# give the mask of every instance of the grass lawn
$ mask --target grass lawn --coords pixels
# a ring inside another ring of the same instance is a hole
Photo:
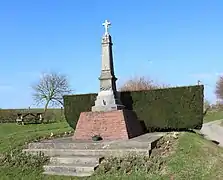
[[[168,163],[169,172],[173,174],[174,179],[183,179],[206,180],[213,179],[218,180],[223,179],[223,173],[222,169],[223,165],[223,149],[217,146],[211,142],[200,137],[199,135],[195,134],[186,133],[180,137],[176,150],[176,151]]]
[[[205,115],[204,120],[204,122],[210,122],[211,121],[223,119],[223,111],[210,111]]]
[[[217,180],[223,179],[223,173],[222,169],[223,165],[223,150],[212,143],[193,133],[181,133],[178,139],[171,138],[169,136],[164,138],[159,142],[160,146],[154,151],[154,155],[147,161],[144,160],[147,165],[143,165],[142,160],[140,164],[139,158],[128,162],[117,160],[111,160],[100,167],[92,177],[82,179],[97,180],[123,180],[127,179],[134,180],[168,180],[172,179],[183,180],[206,180],[213,179]],[[62,123],[19,126],[15,124],[0,124],[0,153],[4,154],[8,152],[12,149],[21,149],[21,145],[28,141],[40,137],[49,136],[51,132],[55,133],[59,133],[71,130],[65,122]],[[1,164],[1,157],[0,160],[0,180],[41,180],[45,179],[50,180],[76,180],[81,178],[57,176],[48,176],[42,175],[42,166],[45,161],[41,158],[21,156],[17,151],[12,157],[9,155],[7,160]],[[132,171],[128,170],[131,164]],[[105,173],[105,166],[107,169],[108,173]]]
[[[54,134],[58,134],[66,132],[71,131],[71,129],[66,122],[60,122],[62,123],[42,124],[37,124],[23,125],[18,125],[14,123],[2,124],[0,124],[0,153],[3,153],[9,151],[10,149],[14,149],[24,145],[25,142],[30,142],[28,141],[34,140],[40,137],[45,137],[50,136],[51,132]]]

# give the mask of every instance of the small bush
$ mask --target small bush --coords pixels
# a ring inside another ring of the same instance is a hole
[[[2,155],[0,159],[0,164],[1,164],[5,167],[16,167],[31,168],[35,168],[42,167],[42,165],[47,163],[49,159],[50,158],[46,157],[41,153],[40,153],[37,155],[31,155],[23,153],[19,150],[15,149]]]
[[[179,136],[182,135],[178,133],[176,136],[176,132],[172,132],[174,133],[168,133],[164,136],[158,140],[158,141],[153,149],[152,153],[148,156],[131,153],[123,157],[109,157],[104,159],[96,171],[96,174],[114,174],[118,172],[120,174],[130,174],[134,172],[138,172],[148,174],[159,174],[163,172],[167,163],[169,156],[173,154],[177,145]]]
[[[138,172],[136,171],[148,173],[151,172],[155,173],[159,171],[160,171],[162,164],[164,163],[162,159],[158,157],[154,158],[147,156],[137,155],[131,154],[121,158],[116,157],[112,157],[104,159],[97,170],[96,171],[97,174],[113,174],[117,172],[118,172],[122,174],[130,174],[133,172]]]
[[[12,123],[16,122],[17,114],[19,112],[12,109],[0,109],[0,123]]]
[[[55,122],[56,121],[56,117],[55,113],[50,111],[46,111],[45,115],[44,116],[44,121],[49,123],[50,122]]]

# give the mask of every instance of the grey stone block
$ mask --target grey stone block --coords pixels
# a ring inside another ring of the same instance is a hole
[[[149,152],[150,150],[146,148],[140,149],[134,148],[136,149],[102,149],[92,150],[88,149],[88,150],[79,149],[75,150],[57,149],[27,149],[23,150],[23,152],[33,154],[39,154],[40,152],[44,154],[46,156],[51,156],[49,157],[56,156],[95,156],[101,156],[105,157],[112,156],[116,156],[118,157],[130,154],[132,153],[135,154],[139,153],[143,155],[149,155]]]
[[[91,172],[87,172],[89,173],[85,172],[80,172],[82,173],[78,172],[80,173],[74,172],[65,172],[59,171],[61,172],[50,171],[47,171],[43,172],[43,174],[48,175],[52,175],[65,176],[69,176],[84,177],[88,177],[92,175],[94,173]]]
[[[80,166],[64,165],[47,165],[43,167],[46,173],[47,172],[54,172],[56,174],[70,174],[75,173],[76,176],[81,176],[79,175],[83,176],[83,174],[88,175],[90,175],[94,173],[95,167],[93,166],[89,166],[85,165],[84,167],[84,165]]]
[[[57,157],[51,157],[50,160],[50,164],[55,165],[90,165],[94,166],[99,165],[99,164],[102,159],[100,156],[59,156]]]

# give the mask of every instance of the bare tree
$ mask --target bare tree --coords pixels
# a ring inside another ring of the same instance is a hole
[[[204,100],[203,111],[203,115],[206,115],[209,110],[211,109],[211,105],[209,101],[206,99]]]
[[[141,77],[136,77],[132,79],[127,80],[119,89],[121,91],[132,91],[149,90],[162,88],[169,87],[166,85],[160,85],[156,83],[152,80],[143,76]]]
[[[216,83],[216,87],[215,92],[216,95],[219,100],[223,101],[223,76],[220,76],[217,81]]]
[[[32,87],[34,91],[33,97],[35,102],[39,105],[41,104],[45,104],[44,110],[44,114],[45,113],[49,105],[55,106],[62,105],[63,107],[63,95],[68,94],[69,94],[72,92],[69,86],[69,84],[66,76],[56,73],[51,73],[47,74],[43,74],[43,75],[38,82],[38,83],[33,86]]]

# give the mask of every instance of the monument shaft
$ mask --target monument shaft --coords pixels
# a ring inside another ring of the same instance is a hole
[[[109,35],[105,35],[102,40],[102,59],[101,76],[99,77],[100,83],[100,91],[111,90],[116,91],[116,83],[115,83],[117,79],[114,74],[113,56],[112,51],[112,43],[111,36]]]
[[[92,111],[109,111],[123,109],[124,107],[121,102],[116,88],[116,82],[117,78],[115,77],[114,70],[113,58],[112,45],[112,39],[108,32],[108,27],[110,24],[110,22],[106,21],[102,24],[105,26],[105,33],[102,38],[102,52],[101,59],[102,57],[101,64],[101,74],[99,78],[100,82],[100,91],[95,102],[95,106],[92,107]]]

